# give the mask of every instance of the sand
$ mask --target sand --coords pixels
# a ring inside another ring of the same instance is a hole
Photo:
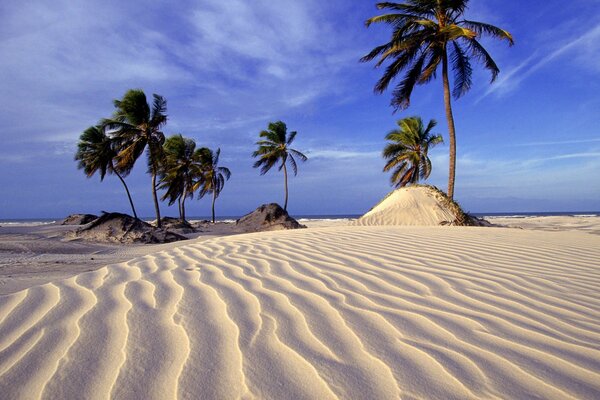
[[[372,226],[391,225],[414,226],[436,226],[452,224],[457,220],[457,215],[451,208],[433,188],[425,186],[413,186],[397,189],[391,192],[381,201],[374,207],[353,223],[357,225]]]
[[[176,247],[181,244],[173,243],[151,245],[145,244],[131,244],[127,245],[93,242],[71,238],[72,232],[80,226],[63,226],[59,224],[37,225],[25,225],[10,226],[0,226],[0,295],[9,294],[36,285],[74,276],[82,272],[91,271],[110,264],[126,261],[139,256]],[[198,241],[233,234],[233,224],[218,223],[209,227],[203,226],[200,232],[188,236]]]
[[[533,217],[489,217],[488,220],[494,224],[517,228],[526,229],[550,231],[578,231],[600,235],[600,216],[590,215],[577,215],[575,216],[555,216]]]
[[[12,399],[61,398],[118,399],[254,399],[530,399],[600,399],[600,236],[581,232],[554,232],[501,228],[362,226],[338,226],[196,239],[125,261],[0,297],[0,397]]]

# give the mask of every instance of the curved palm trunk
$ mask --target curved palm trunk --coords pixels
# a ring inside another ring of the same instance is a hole
[[[113,168],[113,171],[117,176],[120,180],[124,187],[126,191],[130,204],[133,214],[136,219],[138,218],[137,215],[131,196],[127,186],[124,180],[120,174],[115,170]]]
[[[456,154],[456,148],[455,125],[452,111],[450,90],[449,86],[448,69],[448,61],[447,52],[444,50],[442,69],[442,73],[444,94],[444,100],[450,140],[449,147],[450,145],[449,154],[449,171],[447,195],[452,199],[454,194],[455,178]]]
[[[152,192],[155,209],[156,216],[157,222],[157,227],[160,228],[162,227],[159,205],[156,188],[156,175],[155,168],[153,168],[152,175]]]
[[[212,197],[212,223],[215,223],[215,208],[216,196],[216,192],[217,191],[213,190]]]
[[[181,199],[180,197],[180,219],[182,223],[186,222],[185,207],[185,201],[186,199],[184,195]]]
[[[288,183],[287,170],[285,162],[283,163],[284,177],[284,181],[285,195],[284,210],[287,211],[288,197]]]

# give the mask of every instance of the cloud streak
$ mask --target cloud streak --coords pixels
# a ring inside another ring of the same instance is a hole
[[[575,52],[587,52],[586,57],[595,56],[600,59],[600,48],[597,44],[600,39],[600,23],[585,34],[572,37],[567,42],[552,50],[547,55],[540,57],[540,50],[527,58],[518,65],[510,70],[502,76],[481,95],[475,102],[476,104],[485,98],[492,94],[505,94],[514,90],[525,80],[538,71],[554,61],[567,54]]]

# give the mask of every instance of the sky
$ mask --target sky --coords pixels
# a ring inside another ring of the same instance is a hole
[[[0,218],[58,218],[73,213],[110,211],[129,212],[128,202],[119,180],[114,176],[86,178],[73,159],[80,133],[114,111],[113,102],[133,87],[164,96],[168,103],[168,122],[163,130],[167,136],[178,133],[196,140],[198,146],[221,148],[221,164],[233,172],[216,204],[218,216],[240,216],[264,203],[283,202],[283,174],[275,169],[262,177],[251,159],[259,133],[272,121],[282,120],[298,134],[292,146],[310,157],[290,180],[290,214],[363,214],[392,188],[381,155],[386,135],[402,117],[416,116],[439,121],[435,130],[448,142],[441,78],[414,90],[409,109],[396,112],[390,105],[391,91],[376,95],[372,89],[383,71],[358,59],[389,38],[389,26],[365,26],[363,21],[379,13],[371,0],[227,0],[137,1],[4,0],[0,5],[0,142]],[[457,134],[457,168],[455,198],[467,212],[600,211],[600,0],[542,1],[470,0],[466,18],[491,23],[513,33],[515,46],[485,38],[481,40],[502,71],[492,85],[489,73],[475,63],[471,92],[453,103]],[[152,216],[151,181],[142,158],[127,179],[139,215]],[[440,145],[429,152],[434,168],[427,182],[446,190],[448,173],[448,145]],[[187,216],[210,215],[210,198],[187,201]],[[162,214],[177,216],[177,209],[162,203]]]

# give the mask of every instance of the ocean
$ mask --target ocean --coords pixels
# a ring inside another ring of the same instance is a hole
[[[526,218],[533,217],[556,216],[591,217],[600,217],[600,211],[578,211],[574,212],[504,212],[498,213],[494,212],[484,213],[472,213],[475,217],[484,218],[488,217],[493,218],[503,217],[504,218]],[[0,219],[0,226],[35,226],[59,223],[65,218],[41,218],[19,219]],[[360,218],[361,214],[354,214],[332,215],[293,215],[294,218],[301,222],[320,220],[329,220],[352,219]],[[234,222],[242,216],[222,216],[217,218],[217,221],[224,222]],[[211,220],[210,216],[190,216],[187,220],[194,221]],[[153,221],[154,217],[143,217],[142,219],[146,221]]]

